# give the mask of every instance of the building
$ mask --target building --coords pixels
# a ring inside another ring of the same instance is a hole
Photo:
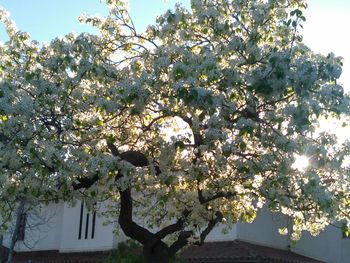
[[[339,228],[329,227],[317,237],[312,237],[309,233],[304,233],[300,241],[293,245],[288,236],[283,236],[278,233],[278,228],[286,226],[289,219],[280,214],[275,214],[263,209],[258,214],[257,218],[252,224],[244,223],[237,223],[228,234],[223,234],[219,226],[207,237],[207,243],[200,247],[195,247],[182,253],[187,262],[215,263],[244,262],[273,262],[296,263],[314,263],[318,262],[337,263],[345,263],[350,262],[350,239],[344,238]],[[23,241],[18,241],[16,245],[16,262],[30,262],[34,263],[45,262],[59,263],[64,262],[93,262],[94,257],[100,257],[106,251],[116,248],[119,242],[126,240],[125,236],[121,233],[117,235],[113,233],[113,224],[104,225],[105,219],[87,210],[83,204],[79,203],[73,206],[63,203],[49,205],[40,215],[42,222],[38,224],[38,216],[27,218],[25,232],[23,236]],[[5,237],[4,242],[5,246],[9,244],[9,239]],[[57,261],[48,261],[50,257]],[[91,261],[82,261],[86,257]],[[69,258],[71,261],[63,261]]]

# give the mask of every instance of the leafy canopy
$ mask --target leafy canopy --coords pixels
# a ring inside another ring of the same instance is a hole
[[[84,16],[80,20],[98,28],[98,35],[84,33],[77,36],[73,34],[55,39],[48,44],[40,44],[30,38],[28,34],[18,31],[4,10],[0,10],[0,20],[5,24],[10,40],[0,45],[0,199],[13,200],[17,196],[25,196],[34,200],[74,200],[79,197],[92,204],[98,200],[108,200],[122,204],[116,207],[112,204],[109,211],[111,216],[131,220],[133,212],[142,222],[142,228],[161,229],[173,222],[179,222],[175,231],[166,231],[170,241],[185,238],[186,242],[201,242],[219,221],[229,226],[241,219],[252,221],[257,210],[265,204],[274,211],[280,211],[294,219],[293,238],[297,239],[303,229],[317,233],[331,222],[348,219],[350,198],[347,156],[349,152],[349,143],[339,144],[335,135],[318,131],[320,118],[344,118],[349,115],[349,98],[337,81],[341,73],[341,59],[333,54],[326,56],[314,53],[303,44],[299,31],[304,18],[302,11],[306,6],[304,0],[233,0],[192,0],[191,11],[179,5],[158,18],[157,23],[148,27],[144,33],[137,32],[122,1],[108,0],[109,15],[103,18]],[[311,164],[302,170],[292,166],[297,156],[306,156]],[[147,238],[131,236],[145,245]],[[1,207],[0,215],[6,214],[6,207]],[[121,228],[130,236],[127,228]]]

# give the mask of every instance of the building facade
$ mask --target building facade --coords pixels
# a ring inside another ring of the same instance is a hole
[[[114,234],[115,225],[111,224],[105,224],[105,219],[97,214],[88,210],[83,204],[78,202],[75,206],[71,206],[65,203],[51,204],[38,215],[34,217],[29,216],[26,222],[24,238],[23,241],[18,241],[15,248],[16,252],[41,251],[57,251],[62,253],[77,252],[107,251],[116,248],[118,243],[127,239],[122,233]],[[206,242],[215,242],[215,244],[226,241],[241,241],[246,243],[268,247],[285,251],[289,251],[325,262],[330,263],[350,263],[350,239],[343,237],[340,229],[330,226],[318,236],[314,237],[307,233],[303,233],[301,239],[296,243],[291,242],[290,238],[279,234],[278,229],[288,225],[288,218],[280,214],[270,212],[262,208],[258,213],[256,220],[252,224],[238,222],[227,234],[222,234],[222,227],[217,227],[207,238]],[[9,244],[10,238],[5,236],[4,245]]]

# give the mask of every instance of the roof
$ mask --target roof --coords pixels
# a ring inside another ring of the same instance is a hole
[[[101,258],[105,257],[109,255],[110,251],[83,252],[65,253],[61,253],[56,250],[49,250],[47,251],[23,252],[19,252],[15,253],[14,259],[14,263],[26,263],[30,262],[35,263],[94,263],[101,262]]]
[[[297,254],[290,251],[273,248],[249,243],[237,240],[234,241],[220,242],[207,242],[200,246],[192,246],[188,248],[182,253],[182,257],[184,258],[186,263],[258,263],[298,263],[326,263]]]
[[[285,250],[277,249],[236,240],[235,241],[215,242],[207,242],[200,246],[191,246],[183,251],[181,255],[183,258],[185,263],[326,263]],[[109,255],[110,251],[90,252],[60,253],[59,251],[39,251],[35,252],[15,252],[14,263],[27,263],[29,259],[34,263],[97,263],[101,258]]]

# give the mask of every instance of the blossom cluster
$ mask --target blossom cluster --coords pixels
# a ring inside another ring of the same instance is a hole
[[[302,10],[307,5],[301,0],[240,1],[210,0],[204,1],[192,0],[192,10],[187,10],[179,5],[158,18],[157,23],[141,34],[136,31],[125,5],[119,1],[107,1],[111,12],[106,18],[82,16],[80,20],[98,27],[99,34],[68,35],[43,45],[30,40],[28,35],[18,32],[4,11],[0,9],[0,19],[6,26],[10,39],[0,47],[0,199],[15,200],[17,196],[29,195],[31,200],[73,200],[79,197],[90,203],[107,199],[118,202],[123,191],[130,190],[137,216],[145,227],[158,228],[180,219],[185,221],[184,229],[191,230],[193,243],[200,239],[201,230],[217,218],[229,226],[240,220],[253,221],[257,210],[266,205],[293,218],[293,238],[298,238],[303,229],[316,234],[328,224],[340,220],[348,220],[350,193],[349,166],[344,164],[350,149],[349,143],[338,144],[334,135],[316,132],[320,118],[343,118],[350,114],[349,96],[337,82],[341,72],[341,59],[332,54],[325,56],[313,52],[302,43],[298,27],[303,20]],[[122,156],[136,152],[147,158],[147,165],[136,166]],[[310,165],[302,171],[293,166],[297,154],[309,157]],[[86,190],[74,191],[76,185],[87,180],[95,180]],[[110,215],[118,215],[118,207],[111,207]],[[112,153],[110,144],[115,146],[121,154]],[[0,218],[5,219],[5,207],[0,209]]]

